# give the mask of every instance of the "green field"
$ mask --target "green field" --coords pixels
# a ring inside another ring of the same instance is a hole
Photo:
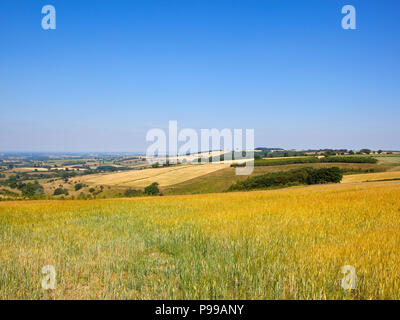
[[[378,163],[387,166],[400,166],[400,155],[396,154],[392,154],[394,155],[385,155],[375,156],[375,157],[378,161]]]

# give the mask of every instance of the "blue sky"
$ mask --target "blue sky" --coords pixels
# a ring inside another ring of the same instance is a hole
[[[395,0],[350,0],[346,1],[326,0],[271,0],[255,1],[251,0],[111,1],[35,1],[1,0],[0,5],[0,151],[144,151],[149,144],[145,141],[146,132],[152,128],[167,128],[169,120],[178,120],[179,128],[254,128],[256,145],[290,148],[347,148],[400,149],[400,61],[400,2]],[[41,27],[41,7],[47,4],[53,4],[57,11],[57,30],[44,31]],[[341,25],[341,8],[348,3],[354,5],[357,11],[357,30],[342,30]]]

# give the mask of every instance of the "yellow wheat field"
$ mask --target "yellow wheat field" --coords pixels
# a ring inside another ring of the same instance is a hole
[[[279,299],[400,299],[400,181],[315,186],[271,191],[127,199],[123,200],[0,202],[0,299]],[[56,289],[47,292],[41,286],[42,277],[41,270],[44,265],[53,265],[56,271]],[[340,270],[345,264],[356,268],[356,290],[344,290],[341,285],[343,275]]]
[[[365,174],[345,175],[342,180],[342,183],[363,182],[372,181],[376,181],[391,180],[400,179],[400,171],[391,171],[387,172],[369,173]]]
[[[229,167],[229,164],[206,164],[202,165],[185,165],[160,168],[153,168],[142,170],[134,170],[115,173],[99,174],[76,178],[73,180],[82,181],[91,185],[106,185],[143,188],[154,182],[158,182],[161,187],[167,186],[179,183],[204,175]]]

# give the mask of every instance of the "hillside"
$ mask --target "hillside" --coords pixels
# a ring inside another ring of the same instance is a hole
[[[185,194],[213,193],[226,191],[233,183],[247,179],[247,176],[237,176],[235,173],[235,168],[229,167],[204,175],[191,179],[187,179],[186,181],[163,188],[163,192],[166,194],[176,194],[174,195]],[[389,168],[381,165],[373,164],[331,163],[308,163],[306,164],[297,164],[273,166],[256,166],[251,176],[261,175],[266,173],[290,170],[306,167],[319,168],[338,167],[350,173],[355,173],[369,171],[384,171]]]

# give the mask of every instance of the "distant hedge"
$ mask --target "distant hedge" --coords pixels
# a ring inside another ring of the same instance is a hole
[[[319,159],[321,163],[322,162],[326,162],[331,163],[335,162],[348,163],[371,163],[373,164],[378,162],[379,161],[375,158],[367,156],[331,156],[333,157],[328,157]]]
[[[255,166],[270,166],[285,165],[296,164],[319,163],[377,163],[378,160],[372,157],[362,156],[332,156],[330,157],[325,157],[321,158],[315,157],[302,157],[294,158],[272,159],[267,159],[255,160],[254,163]],[[247,165],[244,163],[240,164],[232,164],[231,167],[241,167]]]
[[[127,197],[134,197],[143,195],[143,192],[140,190],[132,189],[131,188],[127,189],[124,193],[124,196]]]
[[[306,185],[330,183],[339,183],[342,179],[343,175],[341,171],[338,167],[316,169],[308,167],[304,168],[286,171],[274,172],[258,176],[250,177],[244,181],[240,181],[230,187],[228,191],[246,190],[265,189],[273,187],[278,187],[296,185]]]
[[[125,167],[108,166],[107,165],[105,166],[101,166],[97,167],[97,171],[112,172],[119,171],[128,170],[131,168]]]

